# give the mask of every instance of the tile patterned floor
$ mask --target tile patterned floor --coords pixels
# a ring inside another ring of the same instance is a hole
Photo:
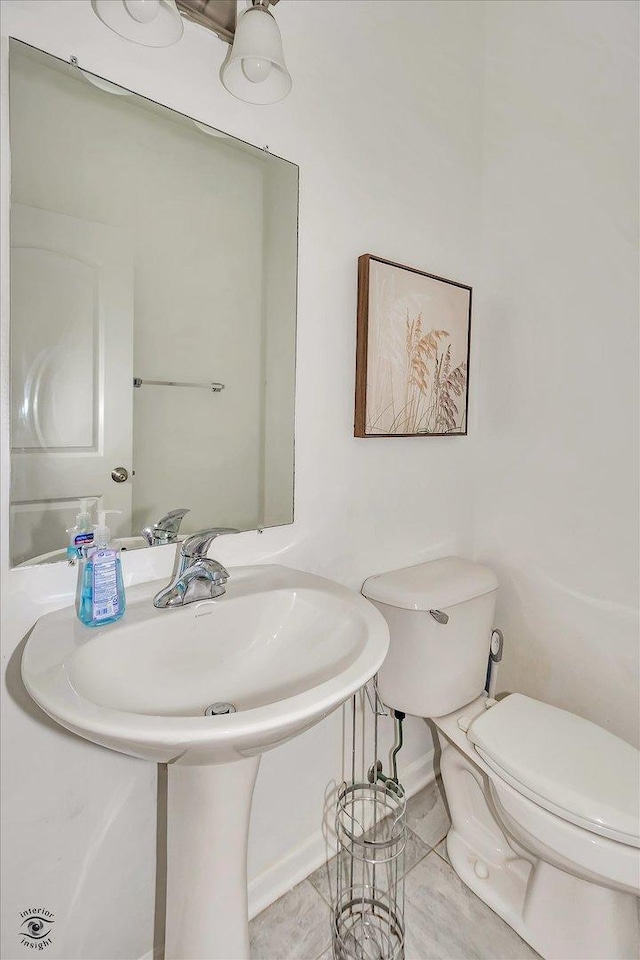
[[[440,782],[436,781],[409,800],[407,806],[408,839],[406,851],[405,882],[406,960],[537,960],[538,956],[523,940],[460,881],[448,862],[445,838],[450,822]],[[250,924],[251,960],[331,960],[330,902],[336,876],[335,857],[260,914]]]

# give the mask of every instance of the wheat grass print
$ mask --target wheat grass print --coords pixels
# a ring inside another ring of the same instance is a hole
[[[471,287],[368,255],[359,258],[355,436],[359,437],[465,435],[467,431],[468,376],[471,303]]]

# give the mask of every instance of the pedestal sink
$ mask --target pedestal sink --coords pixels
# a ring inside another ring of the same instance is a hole
[[[71,607],[40,618],[24,649],[22,677],[29,694],[53,720],[82,737],[125,754],[168,765],[168,797],[166,959],[171,960],[248,960],[246,856],[251,800],[261,754],[308,729],[340,705],[377,672],[386,654],[389,634],[382,616],[361,596],[329,580],[279,566],[233,567],[225,596],[175,609],[156,610],[151,600],[163,583],[157,582],[128,589],[126,617],[118,623],[95,629],[83,627]],[[231,703],[234,713],[205,715],[208,706]]]

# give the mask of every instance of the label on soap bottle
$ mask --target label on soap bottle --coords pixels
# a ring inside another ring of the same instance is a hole
[[[77,534],[74,539],[75,556],[79,558],[87,555],[89,549],[93,546],[94,540],[94,535],[93,531],[89,531],[83,532]]]
[[[67,548],[67,559],[74,560],[87,556],[89,549],[93,546],[94,538],[94,531],[84,531],[75,535],[73,542]]]
[[[112,550],[98,550],[92,555],[93,567],[92,616],[94,621],[111,618],[119,613],[119,602],[117,584],[117,552]]]

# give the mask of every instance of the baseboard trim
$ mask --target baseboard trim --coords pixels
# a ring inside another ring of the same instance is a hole
[[[248,886],[248,901],[249,919],[255,917],[281,896],[307,877],[326,861],[330,853],[328,842],[322,830],[318,830],[298,846],[294,848],[269,868],[251,880]]]
[[[435,748],[431,748],[428,752],[411,763],[402,774],[400,778],[405,790],[406,797],[410,797],[425,787],[435,779],[434,758],[435,760]]]
[[[294,848],[269,868],[251,880],[248,886],[249,916],[252,919],[300,882],[306,878],[329,859],[333,852],[323,829],[318,829],[301,844]],[[401,778],[407,797],[412,796],[435,779],[433,760],[435,751],[433,749],[411,763],[406,769]]]

